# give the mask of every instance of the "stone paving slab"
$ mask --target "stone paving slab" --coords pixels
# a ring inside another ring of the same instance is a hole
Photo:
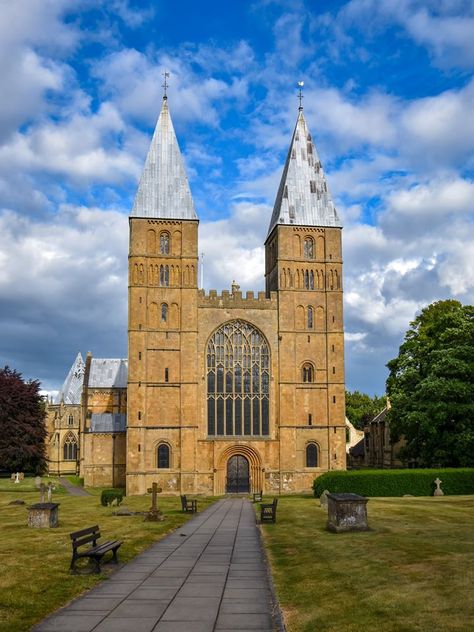
[[[269,582],[267,569],[253,508],[245,498],[219,500],[173,533],[140,554],[135,559],[81,597],[55,613],[33,628],[33,632],[226,632],[244,630],[266,632],[277,632],[282,629],[278,617],[273,617],[276,607]]]

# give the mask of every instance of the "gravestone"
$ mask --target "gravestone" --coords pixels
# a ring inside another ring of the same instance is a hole
[[[330,493],[327,489],[323,491],[320,497],[320,506],[324,508],[325,509],[327,509],[328,505],[328,502],[327,497]]]
[[[162,521],[163,517],[162,513],[157,507],[157,494],[163,490],[158,487],[157,483],[153,483],[151,488],[147,489],[148,493],[152,493],[152,505],[149,511],[145,517],[145,521]]]
[[[39,491],[41,484],[41,478],[40,476],[36,476],[34,480],[36,489],[38,489]]]
[[[337,533],[349,531],[364,531],[369,530],[367,522],[367,498],[359,495],[350,493],[332,494],[327,495],[328,501],[328,515],[327,530]]]
[[[58,513],[59,504],[52,502],[52,490],[53,486],[50,482],[47,487],[41,482],[40,489],[40,502],[29,506],[28,509],[28,526],[38,528],[55,528],[59,526]],[[46,489],[48,496],[48,502],[45,502]]]
[[[442,482],[439,478],[438,476],[434,481],[436,488],[434,491],[433,495],[436,496],[444,496],[444,492],[442,490],[440,486]]]
[[[15,478],[14,483],[19,484],[20,482],[20,475],[18,471],[15,475]]]

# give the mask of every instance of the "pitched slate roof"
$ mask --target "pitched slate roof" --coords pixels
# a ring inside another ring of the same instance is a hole
[[[127,416],[123,413],[92,413],[91,417],[90,432],[104,433],[105,432],[122,432],[126,431],[126,422]]]
[[[92,358],[91,363],[88,386],[91,388],[126,388],[128,375],[128,361],[125,359],[108,359]]]
[[[60,390],[55,399],[55,403],[58,404],[62,401],[66,404],[80,404],[81,402],[85,364],[80,352],[79,352]]]
[[[197,218],[185,168],[169,112],[166,97],[164,97],[162,107],[152,139],[136,195],[131,215],[133,217],[197,220]]]
[[[337,214],[321,163],[303,114],[302,108],[300,108],[275,203],[269,228],[269,235],[275,226],[279,224],[332,227],[343,227]]]

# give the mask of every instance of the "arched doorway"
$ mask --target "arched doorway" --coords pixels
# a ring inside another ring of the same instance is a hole
[[[226,493],[249,493],[250,489],[249,462],[247,458],[241,454],[237,454],[232,456],[228,459],[227,466]]]

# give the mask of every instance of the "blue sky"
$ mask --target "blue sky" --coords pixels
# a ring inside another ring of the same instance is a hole
[[[226,289],[235,277],[243,289],[263,290],[264,240],[298,106],[296,81],[305,80],[304,107],[343,225],[347,386],[371,393],[383,393],[387,361],[394,357],[410,321],[425,304],[448,297],[472,304],[474,292],[473,170],[474,164],[474,8],[472,2],[457,0],[357,0],[334,2],[291,0],[249,2],[93,0],[17,0],[0,4],[0,272],[0,361],[40,380],[46,390],[57,390],[77,352],[91,350],[96,357],[126,356],[128,214],[161,102],[164,69],[170,72],[169,105],[186,165],[200,223],[200,251],[205,252],[205,288]]]

